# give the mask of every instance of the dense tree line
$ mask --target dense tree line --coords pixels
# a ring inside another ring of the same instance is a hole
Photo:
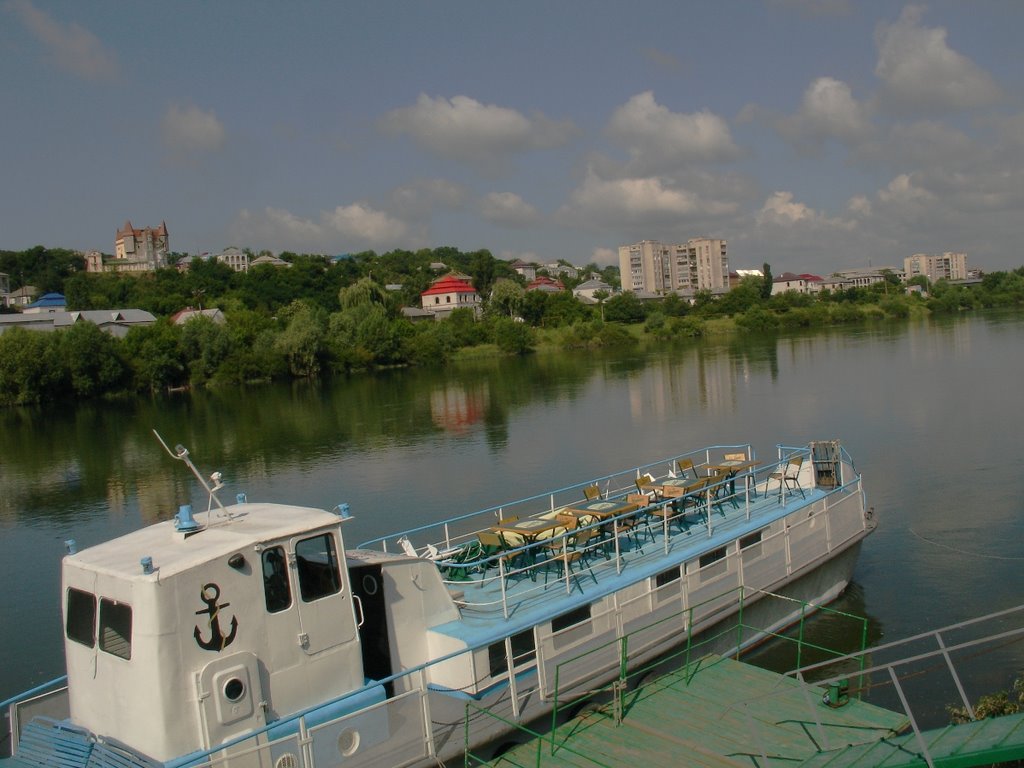
[[[713,329],[758,332],[904,318],[929,313],[1024,305],[1024,269],[987,274],[980,285],[966,286],[914,278],[927,292],[908,294],[895,276],[871,287],[809,295],[792,292],[771,296],[770,265],[765,265],[765,278],[749,277],[726,294],[699,293],[692,302],[672,294],[656,301],[641,301],[633,293],[597,294],[595,306],[582,303],[569,292],[524,291],[525,281],[485,250],[465,254],[450,248],[358,254],[331,263],[320,257],[283,253],[291,267],[261,266],[239,274],[216,262],[195,260],[187,272],[171,268],[145,275],[85,274],[71,252],[38,248],[19,254],[0,254],[17,267],[29,252],[40,261],[29,273],[37,283],[65,293],[70,309],[142,308],[162,318],[153,326],[133,328],[123,340],[112,337],[86,322],[55,334],[14,329],[0,335],[0,405],[160,391],[183,386],[229,385],[393,366],[442,364],[458,351],[483,346],[508,354],[521,354],[541,345],[565,348],[587,348],[634,344],[645,337],[662,341],[698,337]],[[417,305],[419,296],[436,276],[430,265],[437,262],[468,275],[486,300],[480,320],[469,310],[456,310],[445,321],[412,323],[399,312],[402,306]],[[170,322],[169,315],[186,306],[222,308],[227,321],[222,326],[200,316],[179,327]],[[591,264],[572,285],[600,270]],[[601,277],[614,281],[608,269]]]

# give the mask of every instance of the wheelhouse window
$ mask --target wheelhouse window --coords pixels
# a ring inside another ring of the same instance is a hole
[[[283,547],[276,546],[265,549],[262,553],[262,564],[266,607],[268,612],[273,613],[285,610],[291,606],[292,600],[286,561]]]
[[[67,592],[66,634],[69,639],[92,648],[95,644],[96,608],[96,599],[93,594],[70,587]]]
[[[341,580],[338,560],[333,540],[330,534],[326,533],[321,535],[301,540],[296,544],[295,551],[298,567],[298,577],[301,597],[304,602],[310,602],[339,592],[341,588]]]
[[[101,598],[99,616],[99,647],[102,651],[127,660],[131,659],[132,608],[129,605],[105,598]]]

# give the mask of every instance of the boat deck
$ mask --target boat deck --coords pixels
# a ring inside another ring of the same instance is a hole
[[[571,565],[568,577],[557,561],[557,554],[539,553],[532,563],[530,548],[526,546],[522,563],[506,571],[494,562],[478,565],[470,572],[440,566],[447,585],[461,607],[461,621],[435,627],[435,631],[455,633],[462,637],[475,628],[493,631],[495,618],[504,615],[515,625],[532,626],[539,616],[551,614],[563,602],[567,609],[584,599],[590,602],[717,548],[794,511],[820,501],[827,495],[824,490],[813,488],[789,495],[784,505],[772,489],[765,498],[763,488],[751,488],[749,495],[744,491],[711,507],[709,531],[707,508],[696,512],[691,508],[666,524],[660,519],[652,518],[633,536],[621,534],[592,543],[583,563]],[[547,549],[547,541],[540,541],[535,548]]]
[[[488,764],[471,760],[468,765],[615,766],[642,763],[650,767],[682,765],[711,768],[739,768],[799,765],[822,752],[889,739],[910,725],[907,716],[851,698],[843,707],[831,708],[822,702],[823,688],[804,685],[793,679],[729,658],[710,655],[688,668],[676,671],[625,694],[620,724],[611,703],[559,726],[553,733],[516,746]]]

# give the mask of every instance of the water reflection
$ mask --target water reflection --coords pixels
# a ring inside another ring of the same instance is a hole
[[[619,353],[584,352],[467,362],[440,370],[396,370],[379,374],[115,403],[0,411],[0,579],[20,587],[4,594],[1,610],[21,623],[0,622],[0,648],[7,655],[28,649],[28,662],[0,669],[0,695],[56,675],[61,666],[59,612],[55,609],[63,538],[75,537],[84,546],[173,514],[180,503],[206,504],[191,477],[163,452],[151,433],[156,428],[170,444],[186,444],[203,472],[222,471],[230,498],[244,491],[253,499],[326,507],[349,501],[356,516],[345,530],[350,543],[654,460],[706,443],[749,443],[768,461],[776,444],[840,437],[866,478],[868,502],[877,509],[880,526],[862,548],[848,610],[869,616],[870,636],[901,637],[994,610],[1018,600],[1024,480],[1016,469],[1023,460],[1024,409],[1019,408],[1016,383],[1024,377],[1024,320],[1004,314],[791,334],[708,339]],[[1000,657],[998,674],[1024,666],[1024,657],[1013,648]],[[28,622],[45,639],[29,649],[19,628]]]

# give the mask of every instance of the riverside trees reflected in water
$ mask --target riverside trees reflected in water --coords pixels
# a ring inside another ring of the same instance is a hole
[[[363,376],[186,394],[163,399],[0,411],[0,578],[18,588],[3,592],[0,648],[5,659],[24,658],[25,663],[0,665],[0,697],[58,675],[62,668],[58,565],[67,537],[85,546],[171,515],[182,502],[204,511],[206,500],[180,464],[168,458],[151,433],[156,428],[170,445],[184,444],[201,470],[223,472],[225,501],[242,491],[251,499],[325,507],[348,501],[356,518],[344,530],[350,547],[377,535],[506,501],[714,443],[752,443],[760,459],[770,462],[776,444],[838,437],[853,455],[880,523],[860,554],[851,606],[870,615],[872,637],[896,638],[965,619],[1019,602],[1024,533],[1024,411],[1017,402],[1024,371],[1024,319],[1015,315],[986,315],[781,336],[743,335],[613,353],[577,352],[475,361],[443,369],[396,370]],[[1010,646],[982,663],[975,678],[978,692],[1005,686],[1024,659]]]

